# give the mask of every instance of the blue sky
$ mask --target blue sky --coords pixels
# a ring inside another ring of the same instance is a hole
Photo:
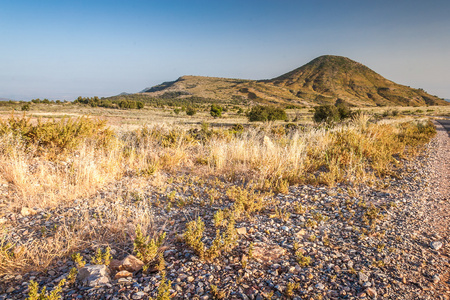
[[[64,99],[72,100],[78,96],[109,96],[124,92],[137,92],[149,86],[176,79],[183,75],[197,75],[255,79],[273,78],[298,67],[321,55],[328,54],[345,56],[365,64],[383,76],[396,82],[425,90],[441,97],[450,98],[450,1],[446,0],[389,0],[293,1],[287,0],[155,1],[148,0],[108,1],[60,1],[44,0],[36,1],[0,0],[0,97],[28,100],[32,98]]]

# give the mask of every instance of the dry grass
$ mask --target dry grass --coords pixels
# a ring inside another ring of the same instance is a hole
[[[0,138],[0,167],[2,179],[8,182],[20,198],[12,207],[46,207],[60,205],[62,201],[68,201],[91,194],[106,184],[122,177],[126,174],[151,175],[161,170],[172,171],[183,169],[198,169],[211,175],[224,175],[229,178],[259,181],[260,185],[286,180],[291,183],[325,183],[329,185],[342,181],[363,183],[377,176],[385,176],[397,162],[393,155],[404,156],[406,146],[420,146],[432,132],[419,132],[428,126],[422,123],[382,124],[369,124],[367,115],[362,114],[350,123],[329,129],[323,127],[289,131],[279,126],[269,126],[249,129],[240,134],[225,130],[213,130],[206,128],[199,132],[192,133],[182,129],[163,126],[147,127],[118,136],[110,135],[105,143],[104,134],[82,137],[75,148],[46,151],[41,148],[54,147],[52,140],[42,147],[43,136],[24,142],[25,136],[6,131]]]
[[[434,135],[433,126],[426,122],[390,123],[370,123],[367,115],[362,114],[350,123],[330,128],[321,126],[289,131],[275,124],[246,129],[241,134],[224,129],[210,129],[205,126],[199,131],[195,132],[172,126],[157,126],[143,127],[137,130],[108,135],[105,141],[105,128],[99,127],[90,135],[81,135],[79,141],[72,147],[56,151],[52,142],[42,145],[41,140],[53,141],[40,128],[47,128],[45,123],[27,123],[28,128],[40,133],[40,137],[27,139],[24,128],[15,131],[8,129],[15,122],[24,123],[23,119],[11,119],[2,125],[0,140],[0,181],[9,182],[8,210],[4,213],[19,212],[23,207],[34,208],[60,208],[69,205],[75,199],[87,198],[108,185],[126,176],[132,180],[148,181],[149,175],[156,184],[167,173],[188,172],[204,176],[221,176],[233,182],[241,181],[253,182],[253,188],[282,192],[291,184],[308,183],[333,185],[338,182],[357,184],[375,182],[377,178],[392,174],[400,157],[407,157]],[[137,225],[141,226],[143,235],[152,235],[152,214],[150,202],[142,201],[132,206],[126,205],[128,200],[118,197],[95,198],[76,211],[68,210],[61,212],[59,229],[49,237],[40,237],[18,245],[8,245],[4,238],[0,237],[0,274],[21,272],[31,269],[47,268],[56,258],[65,257],[82,248],[94,249],[100,245],[123,245],[132,243]],[[63,119],[55,123],[61,128],[75,124]],[[78,119],[85,125],[94,124],[87,119]],[[63,130],[56,135],[57,140],[68,131]]]

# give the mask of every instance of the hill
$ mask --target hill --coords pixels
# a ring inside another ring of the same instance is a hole
[[[337,101],[356,106],[391,106],[395,105],[410,106],[439,105],[450,105],[445,100],[427,93],[421,89],[416,89],[398,84],[383,77],[364,65],[345,57],[326,55],[317,58],[303,66],[273,79],[267,80],[250,80],[197,76],[183,76],[175,81],[163,83],[153,87],[145,89],[138,94],[143,96],[161,98],[176,98],[180,99],[192,97],[196,97],[207,101],[246,104],[255,104],[300,105],[333,104]]]

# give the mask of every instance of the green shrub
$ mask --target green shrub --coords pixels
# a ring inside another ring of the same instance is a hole
[[[322,122],[331,123],[336,122],[340,120],[340,116],[338,108],[333,105],[323,105],[314,108],[314,113],[313,117],[314,121],[318,123]]]
[[[259,106],[254,106],[248,114],[248,118],[250,122],[259,121],[263,121],[263,122],[267,121],[282,120],[286,120],[287,118],[286,112],[282,109],[277,107],[271,106],[267,106],[257,105]]]
[[[352,116],[352,112],[350,108],[347,105],[343,104],[338,104],[336,106],[338,110],[339,116],[341,120],[348,118],[350,118]]]
[[[139,225],[137,227],[135,232],[136,236],[133,244],[134,248],[134,252],[136,253],[136,257],[142,260],[145,264],[152,262],[156,259],[157,255],[160,251],[160,249],[164,242],[166,234],[164,233],[161,234],[156,238],[151,239],[149,236],[144,236]]]
[[[212,104],[210,109],[210,113],[214,118],[221,117],[222,115],[223,107],[213,104]]]
[[[335,105],[322,105],[314,108],[314,113],[313,118],[316,123],[322,122],[331,123],[340,121],[341,120],[352,117],[354,114],[348,106],[342,103]]]
[[[37,124],[32,124],[31,119],[24,116],[20,118],[15,118],[14,115],[4,121],[0,121],[0,136],[10,134],[20,137],[27,147],[34,146],[43,154],[58,155],[77,149],[83,140],[88,139],[92,139],[100,146],[108,144],[113,137],[113,133],[109,128],[105,128],[107,121],[94,120],[84,117],[73,119],[67,118],[45,122],[39,118]]]
[[[190,106],[189,105],[186,109],[186,114],[190,116],[192,116],[196,114],[197,110],[194,108]]]

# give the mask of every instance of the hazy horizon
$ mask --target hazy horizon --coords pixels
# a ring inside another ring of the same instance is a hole
[[[384,0],[368,2],[350,0],[344,1],[272,1],[268,0],[230,1],[90,1],[65,2],[59,1],[0,1],[0,98],[11,98],[17,100],[29,100],[33,98],[71,100],[79,96],[110,96],[124,92],[133,93],[166,81],[172,81],[183,75],[194,75],[251,79],[266,79],[275,77],[294,69],[321,55],[340,55],[362,63],[386,78],[400,84],[423,89],[434,95],[450,100],[450,35],[449,2],[440,0],[430,1],[401,0],[393,2]]]

